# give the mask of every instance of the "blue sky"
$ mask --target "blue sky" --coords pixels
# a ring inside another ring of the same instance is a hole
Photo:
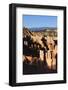
[[[33,28],[46,27],[50,27],[57,28],[57,16],[47,16],[33,15],[25,15],[21,18],[23,18],[24,25],[22,26],[29,28]]]

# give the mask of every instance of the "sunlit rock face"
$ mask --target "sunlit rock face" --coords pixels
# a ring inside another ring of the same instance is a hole
[[[23,54],[23,61],[27,60],[27,61],[31,62],[32,60],[32,56],[24,56]]]
[[[39,45],[42,46],[40,47],[45,49],[46,47],[42,41],[43,36],[44,38],[44,42],[45,40],[48,48],[48,49],[46,53],[44,55],[44,51],[40,49],[39,52],[39,58],[41,61],[44,61],[44,56],[46,58],[46,62],[48,66],[49,69],[54,69],[55,71],[56,67],[56,60],[57,48],[57,44],[56,46],[54,40],[57,40],[57,33],[55,29],[53,32],[50,32],[50,30],[45,31],[45,30],[40,32],[40,31],[35,32],[29,31],[26,27],[26,30],[25,28],[23,33],[25,38],[26,34],[28,37],[29,35],[32,40],[34,44],[35,41],[35,43],[39,43]],[[31,60],[35,60],[39,59],[37,57],[28,56],[24,55],[26,56],[24,58],[31,62],[33,61]],[[33,47],[33,44],[30,46]],[[26,41],[25,44],[27,45]],[[49,37],[49,35],[50,35],[50,36]],[[35,45],[35,47],[36,47],[36,46]]]
[[[40,60],[43,61],[44,61],[44,53],[41,49],[40,51]]]
[[[50,68],[55,69],[56,67],[56,57],[55,59],[57,52],[57,44],[56,46],[52,38],[53,37],[48,37],[47,40],[48,47],[49,49],[46,54],[46,60],[49,68],[52,69]]]
[[[32,37],[30,38],[34,41],[32,42],[36,42],[39,43],[43,48],[44,46],[44,45],[42,41],[40,40],[44,37],[47,41],[49,44],[51,41],[52,45],[54,43],[53,40],[57,40],[57,30],[55,29],[51,31],[50,29],[44,30],[46,29],[39,31],[40,30],[36,31],[31,31],[27,28],[23,28],[23,36],[27,36],[25,35]]]
[[[40,47],[44,47],[44,45],[42,41],[41,42],[42,36],[38,37],[40,36],[34,35],[36,36],[32,36],[30,37],[34,40],[32,41],[38,43],[42,46]]]
[[[52,53],[52,59],[51,56],[51,52],[49,50],[46,54],[46,61],[49,68],[52,69],[54,68],[55,70],[56,62],[56,58],[54,57],[53,56],[55,56],[54,52]]]

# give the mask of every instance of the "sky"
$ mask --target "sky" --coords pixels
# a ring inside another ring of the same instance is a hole
[[[34,28],[47,27],[57,28],[57,16],[47,16],[33,15],[23,15],[22,19],[23,18],[24,25],[22,26],[29,28]]]

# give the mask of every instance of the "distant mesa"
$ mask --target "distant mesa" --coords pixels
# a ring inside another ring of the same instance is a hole
[[[40,31],[42,31],[40,32],[47,30],[57,30],[57,28],[55,27],[39,27],[35,28],[29,28],[30,31],[37,31],[35,32]]]
[[[46,28],[47,27],[35,28],[28,28],[24,27],[23,30],[23,35],[32,36],[38,35],[39,36],[43,36],[47,37],[48,36],[52,36],[57,37],[57,28],[51,28],[53,27],[49,28],[48,27]]]

